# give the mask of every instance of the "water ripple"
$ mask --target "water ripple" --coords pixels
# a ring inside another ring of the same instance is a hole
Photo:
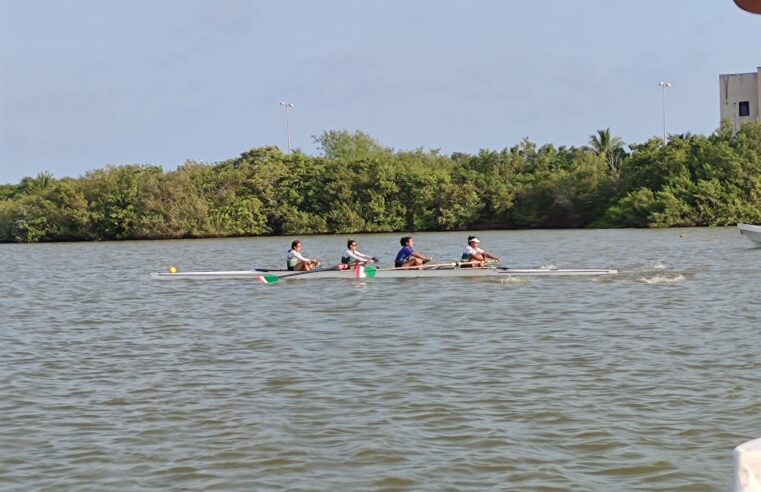
[[[171,265],[226,269],[250,263],[251,250],[273,265],[280,261],[283,240],[273,238],[229,240],[38,245],[1,245],[0,268],[16,281],[0,284],[0,307],[8,320],[0,336],[0,442],[0,479],[7,490],[681,490],[726,490],[731,482],[731,448],[761,434],[756,415],[761,396],[757,296],[761,257],[756,250],[736,246],[730,229],[695,229],[685,238],[677,231],[569,231],[487,232],[481,236],[491,249],[525,261],[524,266],[617,267],[623,274],[606,279],[542,279],[368,281],[363,283],[285,282],[265,286],[249,282],[153,283],[145,273]],[[389,258],[395,237],[374,234],[361,239],[368,249]],[[434,247],[462,240],[456,233],[419,235],[437,257],[451,253]],[[309,248],[330,248],[336,237],[309,237]]]

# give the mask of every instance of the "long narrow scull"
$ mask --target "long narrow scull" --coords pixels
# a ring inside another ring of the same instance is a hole
[[[538,277],[561,276],[593,276],[618,274],[618,270],[610,269],[520,269],[504,267],[464,268],[409,269],[393,268],[376,268],[368,267],[366,277],[383,278],[452,278],[475,277]],[[260,269],[262,270],[228,271],[196,271],[171,273],[167,272],[150,272],[151,278],[159,280],[169,280],[192,279],[201,280],[224,279],[246,279],[259,280],[263,277],[276,277],[280,279],[354,279],[358,277],[356,270],[317,270],[310,272]]]

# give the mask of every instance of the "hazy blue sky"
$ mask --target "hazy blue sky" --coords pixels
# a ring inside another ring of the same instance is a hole
[[[293,147],[317,155],[312,136],[330,129],[362,130],[393,149],[439,148],[446,153],[508,148],[526,137],[539,144],[582,146],[597,129],[609,127],[626,142],[642,142],[662,132],[661,79],[674,84],[667,92],[668,132],[711,134],[719,125],[718,74],[752,72],[761,64],[761,17],[739,10],[731,0],[417,0],[119,0],[0,0],[0,183],[16,183],[23,177],[50,170],[55,177],[74,176],[111,164],[159,164],[169,171],[188,159],[213,162],[235,157],[250,148],[271,145],[286,147],[286,122],[281,100],[293,101],[292,122]]]

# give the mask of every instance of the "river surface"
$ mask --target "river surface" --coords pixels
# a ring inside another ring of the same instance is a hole
[[[761,434],[761,251],[733,228],[653,230],[488,231],[480,234],[482,245],[513,267],[618,268],[621,274],[606,278],[289,280],[267,285],[241,280],[159,282],[149,279],[149,271],[224,270],[282,266],[291,238],[0,245],[0,417],[0,489],[18,491],[122,490],[457,491],[610,491],[614,490],[729,491],[733,480],[732,448]],[[467,233],[428,233],[415,235],[417,249],[439,261],[460,257]],[[304,253],[334,264],[345,247],[346,236],[304,236]],[[384,265],[392,262],[401,234],[355,235],[360,250],[380,256]]]

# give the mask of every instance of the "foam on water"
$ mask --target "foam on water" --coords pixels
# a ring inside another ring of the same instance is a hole
[[[516,277],[508,276],[499,280],[501,284],[519,285],[523,285],[533,283],[534,279],[527,277]]]
[[[659,275],[652,277],[648,278],[642,277],[638,279],[638,282],[649,284],[667,284],[680,282],[685,280],[685,276],[679,274],[672,276],[665,276]]]

